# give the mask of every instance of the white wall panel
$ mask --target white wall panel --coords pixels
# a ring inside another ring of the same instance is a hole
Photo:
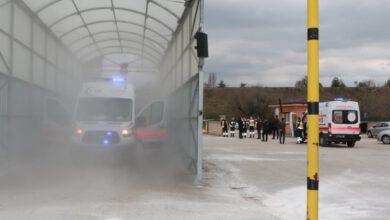
[[[57,48],[55,47],[57,47],[56,42],[53,37],[49,36],[47,39],[47,60],[48,60],[54,64],[55,62],[56,64],[56,52]]]
[[[10,33],[10,20],[11,12],[10,14],[11,8],[10,4],[7,4],[1,7],[0,8],[0,29],[4,30],[5,32]]]
[[[109,9],[104,9],[100,10],[95,10],[82,13],[82,15],[86,23],[90,23],[100,21],[110,20],[114,20],[114,16],[111,10]]]
[[[34,55],[33,58],[33,83],[43,87],[45,86],[45,63],[43,59],[36,55]]]
[[[31,66],[30,57],[30,51],[26,48],[18,43],[15,42],[13,45],[14,45],[14,51],[13,70],[13,74],[16,78],[17,77],[26,81],[30,81],[30,70]]]
[[[42,10],[44,11],[40,12],[39,17],[49,26],[63,17],[68,15],[74,12],[74,7],[72,1],[59,1],[51,6],[50,5],[50,10]],[[56,11],[56,13],[52,13],[51,9],[52,10]],[[41,1],[39,0],[32,0],[35,1]]]
[[[66,56],[65,51],[63,47],[58,47],[57,58],[57,70],[58,68],[61,72],[64,71],[65,71],[66,60]]]
[[[6,64],[3,63],[3,60],[0,59],[0,63],[2,63],[2,67],[1,71],[4,73],[8,73],[8,72],[5,68],[6,65],[10,66],[10,39],[4,34],[0,32],[0,51],[2,54],[5,60]]]
[[[43,56],[44,56],[45,52],[45,36],[46,34],[41,26],[35,23],[33,27],[33,47],[34,51],[38,53]]]
[[[46,83],[47,88],[52,89],[50,90],[55,90],[56,84],[56,75],[57,73],[55,67],[52,65],[47,65]]]
[[[26,45],[30,45],[30,43],[31,37],[30,39],[31,33],[31,18],[22,10],[17,6],[15,6],[14,23],[15,21],[14,28],[14,34],[15,38],[16,38],[22,42]]]

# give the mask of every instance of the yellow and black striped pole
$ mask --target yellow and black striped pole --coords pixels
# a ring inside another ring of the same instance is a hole
[[[319,171],[319,159],[318,155],[319,139],[319,97],[319,23],[319,0],[307,0],[308,14],[308,46],[307,50],[308,56],[308,79],[307,90],[308,112],[307,120],[308,119],[307,161],[307,220],[318,220],[318,207]]]

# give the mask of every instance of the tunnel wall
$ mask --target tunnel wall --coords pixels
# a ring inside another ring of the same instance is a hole
[[[197,57],[195,35],[197,31],[201,30],[203,17],[203,0],[193,0],[188,3],[178,26],[169,45],[161,65],[162,72],[161,77],[161,81],[166,94],[169,94],[169,117],[171,120],[170,129],[171,133],[175,134],[172,141],[179,145],[185,156],[189,169],[200,181],[202,173],[202,142],[201,135],[203,86],[202,71],[202,60]]]
[[[67,101],[76,93],[80,76],[83,70],[81,65],[66,48],[32,12],[17,0],[8,1],[0,0],[0,151],[7,151],[18,146],[22,146],[24,142],[29,142],[34,141],[35,134],[41,130],[39,127],[43,119],[43,109],[45,97],[54,97],[67,105]]]
[[[74,56],[61,42],[21,0],[0,0],[0,75],[6,84],[0,92],[1,100],[2,117],[4,122],[1,137],[10,137],[11,127],[19,128],[11,133],[18,133],[19,129],[27,129],[32,126],[26,124],[25,128],[19,127],[18,109],[28,109],[32,106],[28,100],[31,94],[39,93],[41,97],[53,95],[59,98],[74,96],[80,76],[85,75],[81,63],[73,58]],[[203,0],[185,1],[185,9],[171,40],[159,65],[161,85],[164,89],[164,94],[168,97],[170,110],[168,117],[174,119],[170,126],[172,134],[180,129],[183,135],[175,135],[173,142],[178,143],[185,156],[188,166],[199,180],[201,176],[201,163],[202,147],[201,136],[203,86],[202,69],[203,61],[197,57],[195,48],[196,44],[194,36],[197,31],[201,30],[203,15]],[[33,111],[28,112],[33,122]],[[28,101],[20,101],[21,97]],[[24,123],[30,123],[28,119]]]
[[[83,72],[81,65],[59,40],[50,32],[44,24],[42,24],[38,17],[17,0],[10,1],[1,1],[0,8],[0,73],[28,82],[36,86],[66,95],[71,95],[74,90],[72,85]]]
[[[19,79],[0,74],[0,101],[1,105],[0,114],[0,147],[4,150],[10,153],[22,150],[27,147],[32,147],[41,141],[38,139],[44,136],[40,133],[43,129],[42,124],[45,119],[45,100],[49,98],[60,99],[60,95],[53,91],[38,87]]]

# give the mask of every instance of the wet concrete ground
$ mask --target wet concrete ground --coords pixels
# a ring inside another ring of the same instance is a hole
[[[280,145],[274,140],[264,143],[254,139],[239,139],[204,136],[204,176],[202,186],[195,186],[188,177],[182,174],[182,169],[171,169],[178,164],[164,159],[164,154],[153,155],[147,169],[139,169],[130,161],[119,164],[113,162],[112,157],[104,157],[88,162],[73,159],[78,157],[61,154],[58,149],[51,149],[47,157],[36,157],[41,160],[18,166],[12,163],[2,166],[0,174],[0,219],[98,219],[111,220],[134,219],[305,219],[306,158],[304,145],[296,145],[293,139],[288,139],[286,145]],[[373,140],[364,139],[354,148],[329,147],[320,149],[321,164],[320,171],[320,219],[390,219],[390,146],[385,146]]]
[[[306,209],[306,145],[296,145],[293,139],[288,139],[285,145],[278,144],[276,140],[270,140],[268,144],[254,139],[239,140],[235,139],[225,139],[217,137],[205,137],[206,149],[205,156],[206,162],[226,172],[224,176],[226,185],[248,200],[256,203],[265,210],[280,219],[305,219]],[[371,139],[364,139],[353,148],[347,148],[343,146],[320,147],[320,219],[390,219],[390,147]]]

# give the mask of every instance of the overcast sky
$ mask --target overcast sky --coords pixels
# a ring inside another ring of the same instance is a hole
[[[207,61],[205,72],[217,72],[218,80],[222,79],[229,85],[237,85],[243,82],[253,85],[272,86],[293,86],[295,82],[306,74],[306,0],[205,0],[205,29],[209,36],[209,47],[210,57]],[[320,62],[321,82],[325,85],[329,85],[332,77],[339,77],[349,85],[358,80],[374,79],[378,83],[383,84],[385,80],[390,78],[390,0],[320,0]]]

